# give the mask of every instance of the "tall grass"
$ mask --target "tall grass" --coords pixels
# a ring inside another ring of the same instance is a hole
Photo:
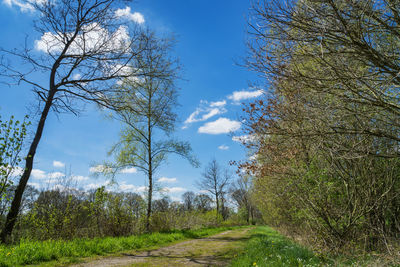
[[[311,251],[299,245],[284,237],[270,227],[264,226],[250,230],[251,237],[247,243],[245,250],[236,258],[231,262],[231,266],[266,266],[270,267],[279,266],[319,266],[330,263],[325,262]]]
[[[135,236],[123,237],[115,237],[84,239],[75,239],[70,241],[58,240],[38,241],[22,240],[18,245],[10,246],[0,245],[0,266],[17,266],[31,264],[36,264],[51,261],[57,261],[61,260],[67,262],[76,262],[78,258],[99,255],[105,255],[127,250],[136,250],[160,246],[176,241],[191,238],[198,238],[218,233],[233,228],[231,227],[221,227],[217,228],[207,228],[196,230],[190,230],[174,231],[162,233],[154,233]]]
[[[270,267],[283,266],[299,266],[297,267],[327,266],[400,266],[399,258],[393,257],[382,257],[382,255],[374,255],[370,254],[366,255],[340,254],[331,255],[326,253],[320,254],[316,254],[310,250],[297,244],[291,240],[281,235],[276,231],[269,227],[265,226],[261,226],[254,229],[250,230],[250,239],[248,240],[244,249],[239,255],[237,255],[231,263],[231,266],[244,266],[259,267],[266,266]]]

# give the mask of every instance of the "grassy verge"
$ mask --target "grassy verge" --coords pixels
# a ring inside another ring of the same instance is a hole
[[[98,255],[105,255],[128,250],[137,250],[149,248],[154,248],[181,240],[196,238],[212,235],[227,230],[234,228],[232,227],[221,227],[217,228],[208,228],[196,230],[174,231],[166,233],[159,233],[145,234],[136,236],[124,237],[114,237],[87,239],[77,239],[69,241],[58,240],[36,241],[23,240],[18,245],[10,246],[4,246],[0,245],[0,267],[16,266],[58,261],[63,263],[78,262],[80,258]]]
[[[310,250],[297,244],[291,240],[282,236],[278,232],[267,226],[262,226],[254,229],[250,230],[250,238],[246,243],[245,250],[237,255],[231,263],[231,266],[266,266],[270,267],[279,266],[362,266],[400,266],[398,261],[392,258],[386,258],[381,255],[374,255],[370,254],[357,256],[351,255],[338,255],[334,256],[328,255],[317,255]]]
[[[264,226],[250,230],[251,237],[248,241],[244,252],[240,254],[231,262],[231,266],[308,266],[320,266],[324,264],[323,260],[315,255],[309,250],[296,244],[290,240],[284,237],[270,227]]]

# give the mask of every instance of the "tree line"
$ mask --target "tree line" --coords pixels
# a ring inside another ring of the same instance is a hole
[[[149,219],[147,215],[148,201],[147,195],[130,192],[113,191],[111,187],[104,186],[89,190],[78,189],[79,185],[71,176],[66,176],[59,179],[57,186],[49,185],[40,189],[27,185],[23,195],[19,214],[12,237],[15,242],[21,239],[43,240],[54,239],[69,240],[75,238],[88,238],[114,236],[127,236],[150,232],[192,229],[208,227],[214,227],[222,225],[238,225],[250,223],[260,217],[254,210],[248,210],[247,206],[249,203],[244,201],[251,191],[242,192],[234,184],[226,189],[225,199],[232,199],[230,206],[225,203],[224,209],[218,213],[213,199],[209,194],[187,191],[182,196],[182,201],[172,201],[170,197],[162,194],[159,198],[151,200],[152,212]],[[12,199],[16,186],[11,184],[0,199],[0,226],[5,224],[5,216],[11,205]]]
[[[266,222],[292,234],[304,236],[315,245],[340,251],[349,250],[383,250],[392,253],[398,244],[400,230],[399,99],[400,6],[398,1],[372,0],[364,1],[327,0],[317,1],[274,1],[253,1],[249,19],[248,57],[244,64],[250,69],[259,73],[261,78],[260,86],[265,88],[265,96],[246,107],[246,133],[253,138],[245,142],[250,152],[254,154],[253,160],[241,163],[241,168],[255,175],[255,198]]]

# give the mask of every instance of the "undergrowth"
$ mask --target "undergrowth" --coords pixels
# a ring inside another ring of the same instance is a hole
[[[248,266],[257,267],[266,266],[270,267],[285,266],[296,266],[300,267],[313,266],[400,266],[399,261],[393,258],[386,258],[381,255],[374,255],[370,254],[360,255],[351,255],[343,254],[335,255],[315,253],[308,249],[283,236],[268,226],[261,226],[250,230],[250,237],[244,249],[240,254],[236,255],[230,266]]]

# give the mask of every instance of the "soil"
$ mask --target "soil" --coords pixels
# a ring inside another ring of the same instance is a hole
[[[85,267],[127,266],[226,266],[243,249],[245,241],[249,238],[248,233],[249,228],[244,229],[237,229],[224,232],[213,236],[181,242],[176,244],[164,247],[158,249],[138,252],[135,251],[122,253],[117,256],[111,257],[107,257],[88,262],[81,263],[74,266]]]

